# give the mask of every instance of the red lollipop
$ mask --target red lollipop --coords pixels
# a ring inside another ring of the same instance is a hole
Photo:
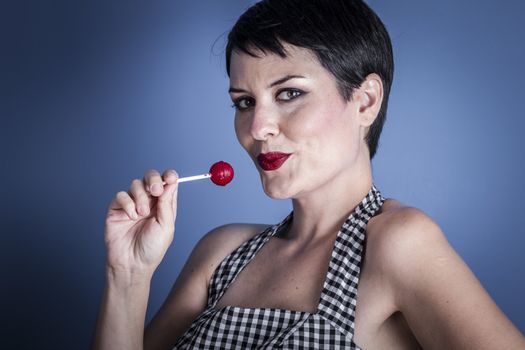
[[[207,178],[211,178],[211,181],[217,185],[221,186],[225,186],[232,180],[234,175],[234,171],[232,167],[228,162],[220,161],[213,164],[210,169],[208,173],[200,175],[179,178],[178,181],[179,183]],[[167,183],[163,181],[164,186]]]
[[[234,171],[232,167],[229,163],[223,161],[219,161],[212,165],[209,171],[211,174],[211,181],[217,185],[224,186],[229,183],[233,179],[234,175]]]

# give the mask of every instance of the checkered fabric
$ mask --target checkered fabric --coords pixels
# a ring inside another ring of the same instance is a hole
[[[214,307],[236,277],[268,240],[293,218],[293,211],[281,223],[271,226],[242,244],[222,261],[210,279],[207,308],[195,319],[189,328],[179,339],[172,349],[360,349],[353,341],[357,289],[359,280],[360,266],[367,224],[384,202],[384,198],[373,184],[368,194],[349,216],[340,229],[334,244],[327,274],[316,313],[270,308],[250,308],[227,306],[215,311]]]

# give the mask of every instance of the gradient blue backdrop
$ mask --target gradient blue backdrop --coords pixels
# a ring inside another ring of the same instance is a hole
[[[290,202],[269,200],[261,190],[257,173],[235,139],[223,56],[224,34],[251,1],[204,1],[70,1],[2,3],[0,10],[1,61],[2,230],[1,237],[3,348],[79,349],[88,347],[97,315],[104,279],[103,223],[108,204],[116,192],[127,189],[133,178],[141,178],[147,168],[176,168],[182,176],[201,173],[217,160],[227,160],[235,166],[236,179],[224,189],[205,181],[184,184],[180,190],[175,240],[152,282],[148,321],[160,306],[195,243],[210,229],[225,222],[276,222],[290,211]],[[525,332],[524,217],[522,206],[525,172],[523,164],[523,82],[525,2],[452,0],[427,2],[415,0],[369,1],[387,25],[394,44],[396,70],[388,117],[374,164],[375,181],[383,194],[422,209],[437,221],[452,244],[511,320]]]

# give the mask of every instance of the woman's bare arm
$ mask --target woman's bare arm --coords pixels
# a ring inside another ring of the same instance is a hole
[[[142,349],[144,329],[144,324],[145,316],[149,294],[149,288],[151,279],[151,275],[132,275],[111,270],[108,267],[106,275],[106,285],[100,309],[93,345],[93,349]]]
[[[162,260],[173,239],[177,205],[178,174],[173,170],[166,170],[162,177],[158,171],[151,169],[146,172],[143,179],[132,180],[128,191],[118,191],[109,206],[105,222],[104,238],[107,252],[106,263],[106,285],[93,340],[93,349],[102,350],[135,349],[139,350],[143,348],[144,323],[151,279],[154,272]]]
[[[389,221],[389,228],[382,237],[381,245],[383,249],[384,267],[395,292],[395,298],[398,309],[403,313],[416,337],[425,349],[525,349],[525,338],[497,306],[468,267],[449,244],[438,225],[422,212],[413,208],[405,208],[398,211],[394,219]]]

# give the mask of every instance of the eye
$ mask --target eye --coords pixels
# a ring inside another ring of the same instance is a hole
[[[239,98],[234,100],[232,107],[237,109],[238,110],[244,110],[254,106],[255,105],[255,101],[253,98],[249,97],[241,97]]]
[[[300,90],[294,89],[285,89],[278,92],[277,99],[286,101],[294,99],[298,97],[304,93]]]

